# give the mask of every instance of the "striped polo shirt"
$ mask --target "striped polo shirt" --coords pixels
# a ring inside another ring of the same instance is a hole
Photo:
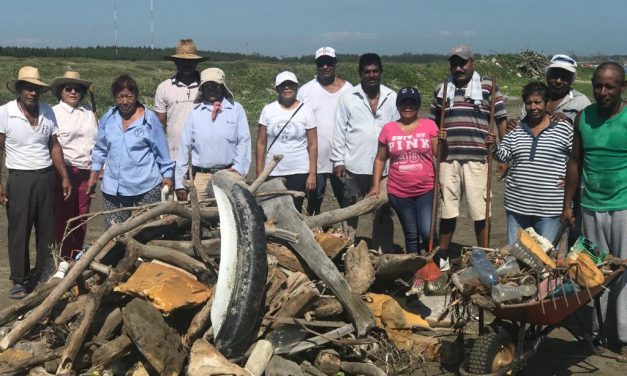
[[[475,104],[473,100],[465,97],[466,88],[456,88],[453,104],[447,103],[445,111],[445,127],[447,131],[447,141],[448,151],[446,161],[461,160],[486,161],[487,149],[485,143],[485,136],[489,128],[492,80],[482,77],[481,82],[483,98],[481,104]],[[442,99],[437,97],[443,83],[439,83],[435,90],[430,111],[430,118],[439,124],[442,105]],[[497,86],[495,117],[497,124],[507,116],[503,98]]]
[[[518,214],[543,217],[552,217],[561,215],[564,195],[564,189],[557,186],[557,181],[564,178],[568,159],[571,149],[573,137],[573,129],[568,121],[552,123],[537,136],[533,136],[525,118],[521,122],[520,127],[508,133],[494,152],[494,158],[501,162],[511,162],[508,174],[504,202],[505,209]]]

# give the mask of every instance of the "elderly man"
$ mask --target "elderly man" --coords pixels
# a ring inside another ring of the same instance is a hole
[[[443,150],[443,157],[440,167],[440,181],[442,192],[440,230],[440,249],[434,258],[437,262],[441,260],[441,266],[446,266],[459,211],[460,200],[462,193],[466,196],[470,216],[474,223],[477,245],[485,247],[489,246],[485,242],[485,205],[491,194],[487,193],[487,149],[485,139],[489,129],[492,81],[479,75],[475,70],[474,54],[468,46],[461,45],[453,48],[449,56],[450,74],[447,85],[447,97],[443,98],[443,83],[436,87],[431,107],[430,117],[446,130],[446,139]],[[506,129],[507,115],[502,97],[497,87],[495,117],[498,129]],[[445,112],[445,124],[439,124],[442,108]]]
[[[160,83],[156,91],[154,103],[154,108],[156,113],[164,127],[168,142],[170,156],[175,157],[179,146],[180,137],[182,132],[188,115],[194,106],[194,101],[197,96],[200,80],[200,75],[197,69],[197,65],[208,58],[197,55],[196,47],[193,39],[182,39],[176,44],[176,54],[163,58],[172,61],[176,64],[177,73],[172,77]]]
[[[315,78],[302,86],[298,92],[298,99],[305,103],[313,110],[317,127],[318,145],[317,172],[316,190],[308,193],[308,200],[307,211],[309,215],[319,214],[325,193],[327,178],[329,178],[336,199],[341,203],[342,191],[340,180],[333,174],[333,164],[331,160],[331,142],[337,105],[339,98],[353,87],[350,83],[336,75],[337,58],[335,50],[330,47],[321,47],[315,53],[315,62],[317,69],[317,74]]]
[[[342,179],[343,188],[341,206],[345,207],[353,204],[360,198],[366,195],[371,187],[374,161],[377,152],[379,132],[386,123],[396,120],[399,116],[396,107],[396,92],[381,84],[383,69],[380,57],[373,53],[362,54],[359,60],[359,66],[360,84],[343,94],[338,102],[335,118],[335,125],[332,141],[331,159],[334,165],[334,173],[336,177]],[[392,247],[391,238],[394,232],[389,230],[392,225],[389,214],[389,207],[386,206],[375,213],[375,224],[372,231],[380,231],[381,235],[373,232],[373,247],[380,242],[382,247]],[[353,221],[350,225],[357,226],[357,222]]]
[[[581,205],[583,209],[583,232],[585,236],[598,245],[601,250],[606,250],[615,256],[622,259],[627,258],[627,109],[622,96],[625,90],[625,69],[615,62],[607,62],[600,65],[595,71],[592,79],[593,95],[596,103],[585,108],[576,118],[574,126],[575,130],[571,157],[567,165],[565,198],[562,219],[574,224],[573,200],[581,182],[583,186]],[[624,287],[627,282],[627,276],[624,274],[610,285],[610,291],[602,296],[601,305],[609,345],[619,351],[621,360],[627,361],[627,291]]]
[[[8,297],[15,299],[24,298],[27,294],[26,284],[47,278],[53,267],[52,254],[54,243],[54,228],[55,176],[53,165],[61,178],[63,195],[66,200],[71,192],[71,184],[65,167],[62,149],[57,139],[57,124],[53,110],[47,105],[39,102],[40,95],[49,90],[49,86],[40,80],[38,68],[26,66],[19,69],[18,78],[7,83],[7,88],[18,97],[0,107],[0,174],[3,163],[3,156],[6,152],[6,163],[9,173],[5,189],[0,182],[0,204],[6,206],[8,223],[8,248],[11,273],[9,278],[14,282]],[[34,224],[36,233],[36,269],[31,282],[29,255],[29,238]]]

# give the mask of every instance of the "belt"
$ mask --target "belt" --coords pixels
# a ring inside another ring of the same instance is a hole
[[[229,169],[234,165],[232,164],[228,165],[216,166],[209,168],[200,167],[196,166],[192,166],[192,172],[193,174],[200,173],[208,173],[213,174],[221,170]]]
[[[26,170],[16,169],[8,169],[9,173],[33,173],[40,174],[49,172],[53,170],[53,166],[52,165],[45,168],[39,169]]]

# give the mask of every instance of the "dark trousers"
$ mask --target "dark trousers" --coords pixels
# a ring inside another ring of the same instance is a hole
[[[36,267],[35,274],[45,278],[53,267],[54,227],[55,173],[52,167],[46,169],[34,171],[16,170],[9,170],[6,189],[8,201],[6,207],[8,223],[8,248],[10,268],[11,269],[10,278],[14,283],[26,283],[29,276],[30,267],[29,252],[29,243],[31,231],[34,224],[36,239]]]
[[[421,195],[407,198],[399,197],[388,193],[389,202],[397,214],[402,227],[405,239],[405,248],[407,253],[419,251],[419,240],[422,238],[423,246],[426,250],[430,232],[431,222],[431,217],[433,194],[432,190]]]
[[[287,190],[292,190],[301,192],[306,193],[306,182],[308,173],[304,173],[300,174],[296,174],[281,176],[272,176],[267,179],[281,178],[285,179],[285,185]],[[301,212],[304,200],[304,197],[294,197],[293,199],[296,209],[299,213]]]
[[[66,200],[64,200],[60,183],[60,179],[58,179],[55,208],[55,239],[57,244],[61,244],[61,257],[67,260],[73,258],[77,252],[82,250],[86,231],[85,219],[73,222],[68,229],[77,228],[68,234],[67,238],[63,240],[67,220],[77,216],[89,213],[91,198],[87,192],[87,185],[90,174],[90,170],[75,168],[77,167],[66,166],[72,189],[70,197]]]
[[[325,194],[327,181],[327,177],[330,181],[335,198],[341,204],[343,195],[342,190],[342,184],[339,178],[338,178],[332,173],[318,173],[316,179],[316,189],[312,191],[307,192],[307,197],[308,201],[307,208],[307,213],[310,215],[316,215],[321,213],[321,207]]]

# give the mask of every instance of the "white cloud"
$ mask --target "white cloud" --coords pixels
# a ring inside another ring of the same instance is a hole
[[[473,30],[452,31],[448,30],[440,30],[433,34],[433,35],[446,38],[468,38],[477,36],[477,32]]]

